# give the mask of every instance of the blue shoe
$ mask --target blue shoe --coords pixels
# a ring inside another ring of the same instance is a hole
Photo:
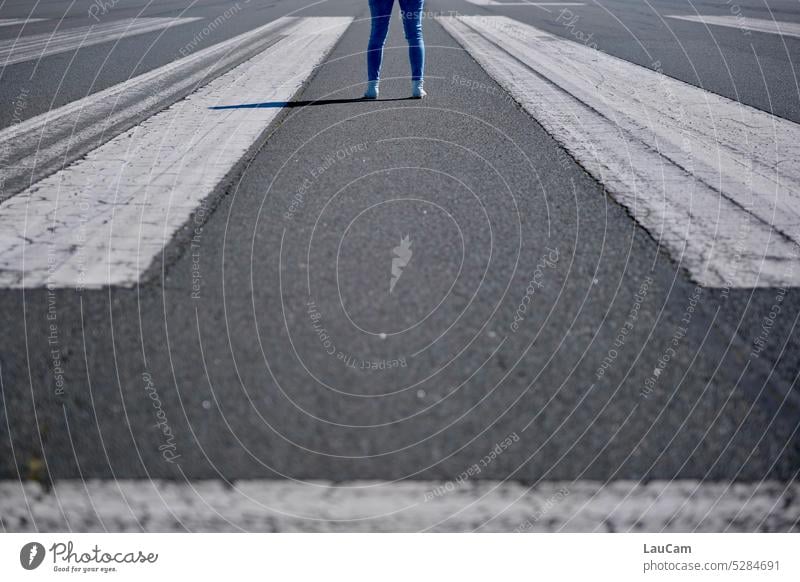
[[[369,81],[368,84],[367,89],[363,97],[365,99],[377,99],[379,94],[379,81]]]

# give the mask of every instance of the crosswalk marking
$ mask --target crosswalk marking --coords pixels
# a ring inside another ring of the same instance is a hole
[[[457,16],[438,19],[462,45],[570,153],[683,265],[697,282],[712,287],[800,286],[800,168],[796,162],[800,126],[620,59],[501,16],[476,17]]]
[[[59,479],[48,489],[33,481],[0,481],[0,513],[5,532],[107,531],[243,531],[353,532],[458,531],[533,532],[554,531],[585,532],[598,528],[618,532],[755,531],[796,531],[800,500],[800,483],[773,481],[727,483],[678,479],[646,481],[616,480],[607,484],[597,481],[543,481],[530,486],[513,480],[495,481],[480,479],[473,482],[403,480],[394,482],[352,481],[343,483],[271,479],[201,480]]]
[[[279,112],[281,108],[253,108],[211,109],[217,105],[289,100],[323,59],[351,22],[349,17],[295,18],[283,31],[285,37],[248,61],[227,72],[179,102],[115,138],[59,172],[39,182],[0,205],[0,287],[62,287],[97,288],[108,285],[133,286],[157,254],[254,143]]]
[[[796,37],[800,37],[800,23],[751,18],[747,17],[730,15],[726,16],[702,15],[669,15],[668,18],[719,26],[737,28],[760,32]]]
[[[142,17],[122,20],[34,35],[0,41],[0,67],[74,50],[81,47],[85,47],[181,25],[200,20],[200,17]]]
[[[0,202],[23,190],[42,177],[49,175],[133,126],[144,118],[184,97],[202,83],[207,82],[258,53],[281,38],[281,32],[295,19],[283,17],[262,26],[193,53],[161,67],[4,129],[0,133],[0,151],[4,152],[0,193]]]
[[[13,26],[38,22],[46,20],[42,18],[12,18],[10,19],[0,19],[0,27]]]

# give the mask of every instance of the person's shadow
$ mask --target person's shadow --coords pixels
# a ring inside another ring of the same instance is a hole
[[[388,98],[373,100],[367,99],[363,98],[331,99],[290,101],[278,101],[258,103],[227,105],[212,106],[208,109],[215,110],[244,109],[269,108],[292,108],[310,106],[341,104],[380,101],[384,102],[391,101],[402,101],[414,99],[412,97],[398,98]]]

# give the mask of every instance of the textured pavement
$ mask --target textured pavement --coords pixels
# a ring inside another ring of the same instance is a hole
[[[396,17],[388,44],[381,101],[362,102],[367,3],[323,4],[300,14],[356,17],[327,60],[172,240],[135,288],[0,290],[0,471],[5,529],[290,530],[514,530],[547,507],[530,529],[644,531],[792,530],[798,521],[795,481],[800,467],[798,375],[800,296],[797,289],[709,289],[698,287],[676,260],[469,57],[432,17],[425,20],[429,97],[422,102],[408,100],[406,49]],[[642,3],[618,0],[566,27],[556,13],[515,6],[495,10],[569,39],[590,31],[601,50],[647,67],[657,58],[665,74],[797,122],[800,118],[791,45],[763,34],[742,45],[740,30],[670,21],[681,42]],[[162,37],[140,35],[109,56],[99,44],[82,50],[72,70],[66,55],[15,65],[3,72],[1,94],[12,102],[10,87],[26,87],[30,96],[17,117],[27,118],[171,61],[203,29],[187,24]],[[254,3],[203,39],[199,49],[299,9],[298,2]],[[424,496],[499,450],[466,487],[424,503]],[[324,484],[402,480],[394,494],[347,493]],[[393,251],[407,235],[414,253],[389,294]],[[427,6],[433,12],[490,13],[472,4],[445,0]],[[58,498],[29,483],[30,512],[13,479],[55,483]],[[226,106],[256,111],[283,104],[233,98]],[[218,483],[232,481],[276,511],[267,511]],[[174,479],[195,485],[219,506],[217,515]],[[362,501],[392,516],[357,521]],[[225,6],[209,1],[197,13],[213,19]],[[789,2],[775,2],[783,17],[800,20]],[[294,491],[291,480],[312,480],[323,485]],[[658,4],[664,13],[686,7],[672,0]],[[152,10],[178,14],[182,7],[165,3]],[[15,123],[13,110],[2,111],[2,126]],[[560,503],[550,502],[562,486],[571,491]],[[288,516],[307,506],[313,519]],[[482,497],[498,481],[511,482]]]

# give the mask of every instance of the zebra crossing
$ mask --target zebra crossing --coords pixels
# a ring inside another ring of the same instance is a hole
[[[0,19],[0,27],[16,26],[30,23],[39,22],[46,20],[41,18],[8,18],[4,19]]]
[[[591,481],[545,482],[533,487],[512,481],[485,481],[453,489],[452,482],[426,481],[333,483],[324,481],[240,480],[226,486],[218,481],[178,481],[150,480],[145,487],[140,480],[59,481],[51,492],[43,491],[38,483],[0,482],[0,514],[9,532],[63,531],[168,532],[272,531],[293,532],[419,532],[581,532],[594,531],[643,532],[795,531],[800,502],[800,483],[770,482],[728,484],[685,481],[616,482],[612,487]],[[445,490],[444,495],[432,496],[430,491]]]
[[[126,19],[45,33],[0,41],[0,65],[5,66],[46,57],[86,47],[156,31],[163,30],[201,20],[199,17],[142,17]]]
[[[84,157],[6,201],[0,208],[0,284],[9,287],[58,287],[97,288],[108,285],[131,286],[182,225],[244,155],[279,112],[279,108],[234,109],[214,110],[213,106],[289,100],[333,46],[352,20],[345,17],[289,19],[261,32],[280,30],[280,38],[259,54],[212,81],[179,102],[105,143]]]
[[[794,162],[800,137],[799,125],[663,75],[656,61],[651,70],[503,16],[450,16],[438,20],[486,70],[503,87],[621,204],[700,284],[710,287],[765,287],[800,284],[800,169]]]
[[[160,254],[262,143],[286,101],[292,100],[316,70],[329,56],[353,22],[349,17],[284,17],[0,131],[3,173],[0,179],[0,289],[133,287],[138,284]],[[491,94],[504,91],[517,102],[697,281],[708,287],[758,287],[797,285],[799,176],[795,159],[799,125],[664,76],[657,61],[644,68],[507,17],[449,16],[437,21],[496,82]],[[584,468],[575,481],[477,481],[461,488],[458,481],[349,482],[245,479],[227,483],[191,476],[184,480],[108,480],[92,466],[85,480],[58,480],[51,490],[32,482],[0,481],[0,523],[9,530],[221,531],[225,530],[336,531],[587,531],[594,528],[622,531],[796,530],[800,485],[774,480],[728,483],[668,476],[646,481],[586,481]],[[432,59],[431,96],[417,107],[451,108],[455,83],[435,85],[437,60]],[[583,3],[468,0],[484,6],[575,6]],[[316,85],[335,90],[356,80],[340,81],[333,65]],[[124,377],[119,384],[139,391],[136,378]],[[483,79],[477,66],[460,51],[459,58]],[[6,386],[18,390],[4,360]],[[77,463],[83,444],[69,439]],[[225,377],[213,397],[224,403]],[[187,404],[209,411],[211,400]],[[347,42],[339,44],[336,57],[351,50]],[[104,376],[93,369],[102,395]],[[27,421],[24,410],[12,423]],[[708,24],[688,20],[686,27]],[[277,144],[290,132],[280,131]]]
[[[741,30],[795,37],[800,38],[800,24],[791,22],[784,22],[731,15],[669,15],[667,18],[708,25],[742,29]]]
[[[293,21],[288,18],[281,18],[248,32],[190,54],[168,64],[53,110],[0,131],[0,151],[4,152],[6,165],[3,169],[3,188],[0,194],[0,202],[93,150],[115,136],[134,126],[156,112],[186,96],[207,82],[256,55],[282,38],[282,31]]]
[[[353,21],[350,17],[285,17],[110,88],[0,131],[0,147],[9,152],[0,202],[0,288],[132,286],[197,208],[246,154],[277,115],[281,107],[213,109],[218,106],[290,100]],[[793,162],[800,139],[799,125],[663,75],[658,62],[644,68],[504,16],[437,16],[444,29],[587,170],[698,283],[713,288],[800,285],[800,169]],[[191,22],[196,18],[139,18],[0,42],[0,59],[7,64]],[[530,3],[560,6],[583,4],[571,2]],[[727,25],[718,17],[700,22]],[[781,33],[792,32],[781,24]]]

